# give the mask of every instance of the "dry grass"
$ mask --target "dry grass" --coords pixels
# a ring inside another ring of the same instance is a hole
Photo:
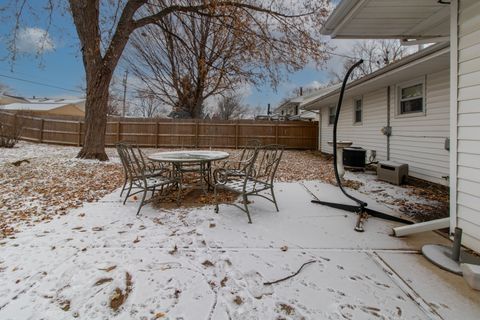
[[[116,189],[123,180],[123,174],[120,166],[116,164],[107,164],[95,162],[47,158],[35,158],[17,165],[7,163],[0,166],[0,215],[2,219],[0,223],[0,238],[12,236],[20,225],[31,225],[43,221],[49,221],[57,216],[66,214],[69,209],[81,206],[85,202],[93,202]]]

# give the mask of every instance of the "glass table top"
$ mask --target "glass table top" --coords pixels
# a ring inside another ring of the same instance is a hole
[[[210,161],[221,160],[229,157],[229,153],[221,151],[201,150],[185,150],[183,151],[176,151],[160,152],[152,154],[147,158],[155,161],[174,162],[197,162]]]

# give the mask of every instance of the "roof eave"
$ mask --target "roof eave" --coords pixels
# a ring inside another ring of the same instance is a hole
[[[332,38],[336,38],[336,31],[347,21],[346,17],[351,15],[357,10],[363,6],[366,0],[361,0],[359,1],[341,1],[328,18],[323,27],[321,28],[320,33],[324,35],[328,35]]]

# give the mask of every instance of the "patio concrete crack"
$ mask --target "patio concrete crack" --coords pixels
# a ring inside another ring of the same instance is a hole
[[[379,255],[375,252],[366,252],[367,256],[369,256],[386,274],[407,296],[410,299],[416,304],[419,308],[429,319],[436,320],[445,320],[437,312],[436,310],[431,307],[429,303],[422,298],[399,274]]]

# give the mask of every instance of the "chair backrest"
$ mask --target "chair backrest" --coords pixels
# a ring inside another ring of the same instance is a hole
[[[238,161],[239,161],[236,169],[240,170],[244,168],[246,163],[247,164],[252,161],[253,161],[253,158],[256,154],[257,149],[261,144],[259,140],[248,140],[246,146],[242,150],[239,156]]]
[[[268,183],[273,183],[274,178],[284,151],[284,146],[275,144],[263,146],[258,148],[255,163],[254,175],[257,180],[262,181]]]
[[[134,180],[134,179],[143,178],[144,176],[146,166],[143,155],[141,153],[140,149],[127,142],[121,142],[116,144],[117,149],[128,178]]]

